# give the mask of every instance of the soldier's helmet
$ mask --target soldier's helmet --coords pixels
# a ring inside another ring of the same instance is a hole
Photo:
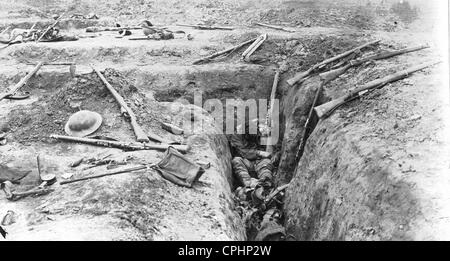
[[[65,126],[65,131],[68,135],[78,137],[83,137],[93,133],[100,127],[102,123],[102,119],[101,115],[95,112],[90,111],[86,110],[81,110],[70,117],[67,122]]]

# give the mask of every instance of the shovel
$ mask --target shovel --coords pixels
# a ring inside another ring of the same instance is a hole
[[[36,158],[37,160],[37,164],[39,176],[42,183],[38,186],[38,189],[42,189],[46,187],[47,185],[51,185],[55,183],[56,181],[56,176],[53,174],[49,174],[41,175],[40,158],[38,154]]]

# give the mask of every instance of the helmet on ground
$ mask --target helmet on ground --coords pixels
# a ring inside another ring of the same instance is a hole
[[[70,117],[65,126],[65,131],[68,135],[78,137],[83,137],[93,133],[99,128],[102,122],[102,118],[100,114],[90,111],[86,110],[82,110],[77,112]]]

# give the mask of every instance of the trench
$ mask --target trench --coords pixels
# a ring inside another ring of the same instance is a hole
[[[105,182],[89,183],[87,188],[80,185],[71,192],[60,192],[71,200],[73,205],[58,200],[55,207],[45,210],[49,213],[67,214],[72,223],[77,223],[77,214],[103,216],[117,208],[121,209],[120,219],[139,232],[134,239],[191,240],[207,239],[242,240],[255,240],[262,220],[267,209],[252,212],[252,206],[243,204],[236,196],[235,191],[240,185],[232,169],[233,155],[226,136],[219,130],[186,138],[194,148],[194,158],[202,161],[206,159],[212,162],[214,174],[201,184],[201,188],[193,191],[170,186],[156,178],[149,178],[151,185],[144,187],[142,178],[135,178],[131,181],[122,178],[115,184]],[[315,157],[319,158],[321,150],[313,144],[336,144],[348,146],[345,142],[339,142],[339,128],[321,126],[316,130],[318,120],[313,116],[305,131],[305,125],[316,94],[319,104],[328,100],[335,87],[346,82],[348,78],[325,90],[319,77],[311,77],[301,84],[290,86],[285,81],[295,73],[291,70],[281,75],[276,95],[280,102],[280,136],[274,152],[280,156],[273,171],[273,179],[269,191],[285,184],[291,184],[286,193],[280,193],[274,208],[278,211],[278,222],[285,230],[283,237],[266,237],[270,240],[343,239],[347,232],[338,219],[346,214],[330,214],[326,211],[341,211],[337,200],[329,195],[335,184],[329,181],[323,184],[316,178],[329,171],[323,167],[310,171],[307,164],[315,164]],[[269,99],[275,70],[274,66],[218,64],[193,67],[185,66],[174,66],[162,69],[157,65],[143,66],[138,68],[106,69],[105,74],[112,85],[121,86],[119,92],[129,99],[139,116],[141,125],[163,137],[176,140],[180,138],[161,129],[157,121],[162,120],[180,125],[185,118],[206,120],[210,129],[216,128],[210,116],[192,116],[192,106],[185,107],[178,101],[185,100],[192,105],[196,93],[202,93],[203,102],[208,99],[217,99],[226,104],[227,99]],[[113,99],[109,97],[98,77],[82,64],[76,77],[72,77],[66,69],[45,68],[31,79],[25,90],[30,92],[34,98],[29,101],[7,103],[0,111],[0,131],[12,133],[7,138],[18,144],[19,149],[43,146],[46,152],[55,150],[52,155],[65,164],[74,159],[70,154],[81,153],[98,153],[100,149],[91,151],[81,146],[60,145],[48,137],[53,133],[62,134],[61,127],[69,116],[80,108],[97,111],[104,115],[106,121],[99,134],[111,135],[120,140],[130,140],[133,134],[126,121],[116,116],[120,113]],[[315,46],[297,66],[297,70],[304,70],[328,56],[341,52],[359,44],[349,37],[324,40],[322,36],[309,39],[309,46]],[[399,186],[402,192],[388,194],[393,197],[408,193],[405,184],[392,184],[386,181],[387,177],[386,171],[374,163],[368,166],[367,173],[376,173],[381,176],[371,177],[373,184],[381,184],[371,196],[378,197],[393,186]],[[345,166],[338,164],[343,152],[333,146],[331,159],[337,160],[329,164],[337,169],[334,173],[345,173]],[[1,81],[5,87],[18,81],[19,75],[7,74],[0,77]],[[176,219],[192,219],[192,225],[200,227],[199,233],[191,233],[184,223]],[[8,158],[24,155],[10,152],[10,157],[3,151],[2,158]],[[414,205],[408,196],[399,200],[410,206]],[[317,229],[326,228],[325,235],[317,236]],[[113,191],[121,186],[128,186],[122,193]],[[153,152],[149,157],[156,160],[161,157]],[[308,188],[309,177],[313,180],[314,188]],[[400,210],[402,214],[412,211],[412,207]],[[96,195],[92,190],[102,191],[105,195]],[[148,156],[139,154],[134,157],[141,159]],[[55,163],[54,169],[64,169]],[[298,195],[304,196],[304,200],[296,199]],[[160,191],[172,190],[168,195]],[[293,40],[282,40],[283,45]],[[81,202],[72,199],[81,196]],[[116,203],[111,198],[120,198]],[[322,50],[333,50],[329,54]],[[146,203],[152,206],[143,208]],[[99,224],[93,222],[92,228]],[[208,220],[205,226],[205,216]]]

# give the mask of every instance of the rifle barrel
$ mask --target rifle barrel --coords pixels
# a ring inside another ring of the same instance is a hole
[[[320,74],[320,76],[326,83],[338,77],[347,71],[351,67],[358,66],[366,62],[374,60],[380,60],[390,58],[395,56],[404,54],[417,51],[428,48],[430,47],[426,45],[415,46],[417,47],[406,48],[394,51],[387,51],[350,61],[348,64],[342,67]]]
[[[145,166],[130,167],[132,168],[123,169],[105,173],[94,175],[84,177],[70,180],[60,182],[61,185],[78,182],[81,181],[98,178],[106,176],[110,176],[120,174],[125,173],[147,169],[147,166],[143,165]]]
[[[93,139],[68,136],[58,135],[54,134],[49,137],[56,139],[71,142],[77,142],[91,145],[117,148],[127,150],[165,150],[172,147],[183,153],[189,151],[189,145],[180,145],[158,144],[145,144],[133,142],[125,142],[105,140]]]
[[[222,55],[226,53],[228,53],[236,49],[238,49],[248,44],[253,42],[259,38],[254,38],[249,40],[232,47],[226,49],[215,53],[206,57],[199,59],[193,62],[194,65],[199,64],[203,62],[207,61]]]

